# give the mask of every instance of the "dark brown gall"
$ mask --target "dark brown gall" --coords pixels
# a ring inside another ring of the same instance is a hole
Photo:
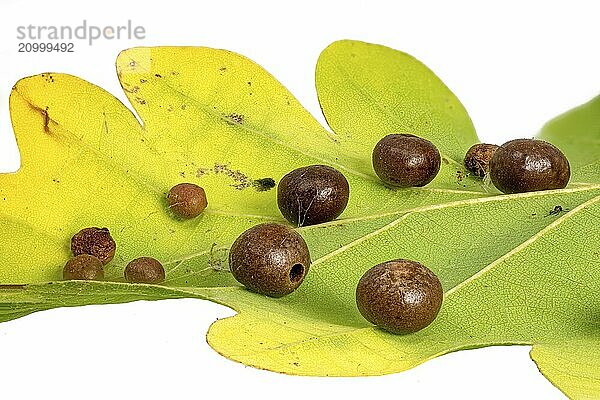
[[[397,187],[416,187],[425,186],[433,180],[439,171],[441,162],[441,156],[435,145],[429,141],[410,134],[390,134],[379,141],[373,150],[372,159],[374,171],[383,182],[389,185]]]
[[[297,226],[307,226],[332,221],[342,214],[348,203],[350,190],[348,182],[342,173],[331,167],[322,165],[313,165],[296,169],[283,177],[278,186],[277,197],[278,206],[283,216],[291,223]]]
[[[367,271],[360,280],[356,290],[356,300],[359,311],[368,321],[390,332],[397,334],[405,334],[418,331],[428,326],[436,317],[440,309],[443,298],[443,290],[440,282],[434,273],[420,263],[408,260],[399,259],[379,264]]]
[[[102,262],[96,257],[86,254],[82,254],[70,259],[66,264],[63,270],[63,279],[68,280],[103,280],[104,274]]]
[[[163,282],[165,278],[165,272],[164,268],[160,262],[153,258],[147,257],[141,257],[130,262],[126,267],[124,273],[125,278],[128,282],[133,283],[155,284]]]
[[[169,192],[167,196],[167,204],[175,216],[181,219],[190,219],[195,218],[201,214],[206,208],[208,204],[205,191],[202,187],[189,183],[182,183],[173,187]]]
[[[280,297],[291,293],[300,286],[309,270],[310,264],[310,256],[308,247],[302,236],[292,229],[284,225],[272,223],[268,223],[255,226],[246,231],[236,239],[230,250],[229,259],[230,269],[236,280],[252,291],[272,297]]]
[[[518,139],[509,141],[496,150],[490,162],[490,177],[496,188],[507,194],[565,188],[570,178],[570,165],[564,154],[556,147],[545,141],[533,139]]]
[[[465,155],[464,164],[466,168],[472,175],[483,179],[489,172],[489,167],[490,161],[496,151],[500,146],[492,144],[479,143],[472,146]]]
[[[116,244],[110,234],[110,231],[106,228],[90,227],[92,228],[85,228],[72,237],[71,242],[71,250],[74,256],[85,254],[91,255],[99,259],[102,263],[104,265],[108,264],[114,257],[116,249]]]

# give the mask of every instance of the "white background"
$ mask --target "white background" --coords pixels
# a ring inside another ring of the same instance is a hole
[[[48,71],[73,73],[103,87],[124,101],[114,70],[114,59],[120,49],[137,45],[201,45],[233,50],[252,58],[281,80],[318,119],[322,121],[314,88],[314,66],[320,51],[333,40],[349,38],[384,44],[405,51],[422,60],[439,75],[466,105],[482,140],[500,143],[512,137],[532,136],[550,118],[600,93],[600,8],[591,1],[549,2],[504,1],[500,2],[361,2],[355,1],[279,3],[217,1],[184,3],[174,0],[159,3],[103,0],[99,2],[35,1],[1,1],[0,8],[0,171],[15,171],[20,163],[9,120],[8,98],[11,87],[21,77]],[[234,314],[228,308],[197,300],[173,300],[160,302],[50,310],[0,325],[0,390],[3,398],[87,399],[92,398],[261,398],[391,398],[532,399],[560,399],[564,396],[540,375],[528,356],[528,347],[499,347],[461,352],[444,356],[404,373],[381,377],[343,379],[291,377],[245,367],[220,357],[207,346],[204,335],[211,321]],[[80,25],[84,18],[94,25],[122,25],[129,19],[147,29],[146,41],[98,41],[92,46],[77,42],[75,54],[17,54],[16,26],[21,25]]]

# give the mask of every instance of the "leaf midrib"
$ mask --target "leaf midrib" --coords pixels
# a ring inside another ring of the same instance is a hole
[[[61,136],[69,141],[76,146],[93,154],[123,174],[144,191],[148,192],[160,198],[164,195],[163,191],[159,189],[157,184],[149,181],[140,175],[135,175],[128,169],[104,153],[80,140],[76,134],[65,126],[53,116],[52,120],[55,126],[59,128],[68,135],[62,134]],[[207,214],[220,215],[228,217],[241,218],[249,217],[271,221],[278,221],[276,217],[268,215],[236,213],[210,209],[203,212]],[[486,196],[485,192],[436,188],[425,188],[409,188],[406,190],[423,191],[428,191],[440,193],[461,193]],[[13,91],[23,99],[33,109],[39,108],[36,103],[19,90],[19,86],[15,85]],[[213,113],[210,109],[201,109],[202,104],[199,105],[200,110],[206,112],[223,120],[229,120],[218,113]],[[190,99],[197,103],[198,101],[185,95],[171,86],[167,85],[172,90],[182,96]],[[379,214],[372,214],[373,218],[379,217]],[[251,131],[260,134],[256,129]],[[308,157],[315,158],[310,155],[304,154]],[[160,82],[164,84],[163,80],[156,80]],[[263,137],[269,137],[266,133]],[[372,216],[365,216],[367,219]],[[295,148],[288,147],[292,150]]]
[[[591,185],[586,187],[533,192],[505,195],[501,195],[470,199],[424,206],[396,212],[385,213],[347,219],[341,219],[321,224],[297,228],[298,232],[302,232],[331,226],[342,225],[354,222],[365,221],[397,215],[400,216],[384,226],[377,229],[315,260],[311,264],[311,268],[338,254],[342,253],[366,240],[383,233],[397,225],[405,219],[415,214],[436,210],[499,201],[508,201],[525,198],[534,197],[543,197],[555,194],[564,194],[600,190],[600,185]],[[178,263],[181,259],[171,260],[166,263]],[[210,251],[198,252],[198,256],[207,254]],[[187,260],[194,259],[193,255],[183,257]],[[230,244],[225,244],[225,247]]]
[[[543,229],[527,241],[522,244],[488,266],[467,280],[451,289],[447,292],[446,296],[451,296],[454,291],[466,285],[478,277],[486,273],[502,260],[508,258],[513,254],[528,246],[535,241],[549,230],[559,225],[575,213],[592,203],[598,201],[598,197],[595,198],[579,206],[575,209],[566,213],[564,216],[554,221],[554,223]],[[503,196],[495,196],[478,199],[471,199],[437,205],[422,207],[412,210],[408,210],[401,212],[402,216],[386,226],[381,232],[372,232],[373,236],[386,230],[391,228],[413,213],[426,211],[441,208],[464,205],[481,202],[503,200]],[[72,136],[72,140],[97,155],[106,157],[103,153],[100,153],[89,147],[84,145],[81,141],[77,140],[75,135],[63,126],[59,125]],[[187,292],[190,288],[174,287],[164,287],[170,290],[183,293]],[[194,103],[199,104],[197,100],[188,97],[167,84],[167,86],[179,94],[194,101]],[[571,189],[572,192],[583,190],[588,190],[597,188],[597,186],[592,185],[584,189]],[[354,330],[349,332],[347,330],[344,334],[353,333],[365,329],[374,329],[371,327],[367,327]],[[266,135],[258,130],[245,127],[251,131],[262,136]],[[17,93],[26,101],[30,104],[34,104],[33,103],[17,90]],[[191,288],[190,294],[194,294],[203,288]],[[237,287],[219,287],[223,290],[233,289],[240,290]],[[357,241],[350,243],[351,246],[355,245],[366,239],[362,238]],[[379,216],[371,216],[369,217],[360,217],[364,219],[375,218]],[[335,252],[334,252],[327,255],[329,257],[335,256]],[[130,294],[129,292],[123,292],[124,296]],[[316,158],[309,154],[304,154],[310,157]],[[514,198],[520,195],[510,195]],[[207,290],[213,290],[216,288],[207,288]],[[135,181],[135,178],[130,175],[129,176]],[[298,151],[297,149],[292,148],[290,149]],[[391,213],[388,215],[393,215],[396,213]],[[274,139],[267,135],[266,137]],[[318,264],[319,260],[314,262]],[[220,118],[223,116],[216,115]],[[120,165],[116,164],[118,166],[122,169]]]
[[[373,231],[333,252],[329,253],[314,261],[313,266],[321,263],[379,234],[383,233],[397,225],[403,220],[416,213],[446,208],[455,207],[492,201],[502,201],[511,199],[538,196],[542,196],[558,192],[566,193],[589,190],[600,189],[600,185],[579,183],[586,186],[582,188],[564,189],[555,191],[520,193],[521,194],[491,196],[425,206],[397,212],[376,214],[345,220],[343,219],[315,226],[299,228],[300,231],[357,221],[362,221],[396,215],[401,216],[380,229]],[[76,135],[59,122],[54,120],[59,127],[70,136],[62,135],[73,143],[110,163],[145,190],[150,190],[152,194],[158,196],[160,191],[153,189],[151,184],[141,178],[137,178],[119,164],[94,148],[77,139]],[[207,254],[209,250],[190,254],[164,262],[169,264],[187,261]],[[18,85],[14,90],[20,96],[32,107],[36,107],[35,103],[18,90]],[[215,214],[233,217],[244,217],[247,215],[234,213],[228,214],[220,211]],[[187,98],[189,97],[173,88],[171,85],[164,84],[175,92]],[[18,222],[30,227],[33,225],[20,220]],[[222,119],[221,115],[200,109],[214,115]],[[52,238],[56,240],[49,232],[40,231]],[[266,219],[271,219],[271,217],[256,215]],[[198,103],[195,99],[190,98]],[[472,192],[478,194],[479,192]]]
[[[506,260],[535,243],[538,240],[589,206],[600,201],[600,195],[588,200],[561,216],[527,240],[490,264],[460,284],[451,289],[444,294],[444,299],[447,300],[453,296],[462,288],[501,265]],[[168,287],[152,285],[140,285],[146,287],[152,287],[157,288],[174,293],[187,294],[195,297],[199,297],[216,301],[226,306],[234,308],[236,307],[227,301],[219,301],[211,297],[210,292],[217,291],[234,291],[245,290],[236,286],[208,287],[199,288],[193,287]],[[326,338],[347,335],[354,335],[368,331],[379,331],[374,325],[360,328],[349,329],[324,335],[315,335],[315,337],[287,343],[270,348],[261,349],[260,351],[265,353],[279,349],[283,347],[290,348],[300,346],[304,344],[322,340]],[[107,285],[114,285],[126,287],[130,287],[130,284],[125,284],[110,282],[99,282],[95,284],[100,286]],[[461,344],[444,350],[445,353],[462,348],[466,345]],[[286,317],[290,316],[277,311],[270,310],[270,312]],[[522,194],[532,196],[541,192],[530,192],[532,193]],[[573,192],[577,191],[588,190],[589,189],[572,189]],[[131,292],[124,291],[122,295],[131,295]],[[135,292],[136,295],[144,295],[144,293]],[[520,342],[517,344],[531,344],[528,342],[526,343]],[[343,325],[336,325],[343,329]],[[235,316],[231,318],[237,318],[240,316]]]

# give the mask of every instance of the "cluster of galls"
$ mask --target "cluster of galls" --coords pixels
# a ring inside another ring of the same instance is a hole
[[[63,278],[67,280],[104,280],[104,266],[111,262],[116,252],[116,243],[107,228],[100,228],[92,227],[83,229],[71,238],[71,250],[74,257],[68,261],[63,270]],[[191,183],[182,183],[173,187],[166,196],[166,201],[168,208],[177,219],[191,219],[200,215],[208,205],[204,189]],[[156,284],[163,282],[165,278],[165,269],[159,261],[150,257],[139,257],[128,263],[124,270],[124,277],[127,282],[133,283]]]
[[[286,225],[275,223],[256,225],[240,235],[230,249],[229,258],[230,269],[234,277],[250,290],[273,297],[280,297],[291,293],[300,286],[309,270],[311,260],[308,246],[300,234]],[[322,165],[313,165],[296,169],[284,176],[279,183],[277,191],[277,202],[282,215],[292,224],[299,227],[329,222],[340,216],[348,203],[350,190],[348,182],[342,173],[331,167]]]
[[[111,262],[116,252],[116,243],[107,228],[100,228],[92,227],[83,229],[73,236],[71,240],[71,250],[74,256],[65,265],[63,271],[63,280],[104,280],[104,266]],[[163,267],[157,260],[147,257],[133,259],[124,269],[124,278],[131,283],[139,283],[154,284],[162,282],[166,275]]]
[[[498,190],[508,194],[565,188],[570,178],[570,168],[568,160],[560,150],[548,142],[534,139],[515,139],[500,146],[481,143],[473,145],[466,153],[464,163],[466,168],[473,176],[481,178],[489,177]],[[377,143],[373,152],[373,168],[381,180],[390,186],[401,187],[412,187],[425,186],[434,179],[440,168],[440,154],[434,144],[424,139],[409,134],[392,134],[385,137]]]
[[[443,291],[440,281],[432,271],[416,261],[398,259],[379,264],[368,270],[361,278],[356,289],[356,301],[359,312],[370,322],[392,333],[405,334],[423,329],[435,319],[442,305]],[[233,276],[250,290],[273,297],[287,295],[299,287],[309,269],[310,257],[308,246],[296,231],[283,225],[270,223],[256,226],[243,233],[235,242],[230,250],[229,263]],[[568,183],[570,174],[568,161],[560,151],[549,143],[538,140],[515,140],[502,145],[479,144],[470,148],[465,158],[465,166],[474,176],[483,178],[489,175],[497,188],[505,193],[511,193],[562,188]],[[282,215],[292,224],[299,227],[332,221],[344,211],[349,199],[350,187],[344,175],[330,166],[314,165],[297,169],[284,176],[278,185],[277,202]],[[440,170],[441,156],[435,145],[429,141],[410,134],[391,134],[380,140],[373,150],[372,161],[375,174],[388,186],[403,188],[425,186],[433,180]]]
[[[379,264],[365,273],[358,284],[356,291],[356,300],[359,311],[369,321],[391,332],[404,334],[422,329],[434,320],[441,306],[443,295],[442,286],[433,272],[415,261],[398,259]],[[243,233],[232,245],[229,256],[229,264],[233,276],[250,290],[273,297],[280,297],[291,293],[299,287],[309,270],[311,260],[308,246],[298,232],[282,224],[269,223],[256,226]],[[350,186],[344,175],[332,167],[321,165],[313,165],[296,169],[283,177],[278,186],[277,203],[282,215],[292,224],[299,227],[329,222],[341,215],[349,202]],[[423,186],[432,181],[440,169],[441,158],[439,152],[431,142],[413,135],[403,134],[393,134],[387,136],[376,145],[373,152],[373,166],[376,173],[385,184],[396,187],[408,187]]]
[[[534,139],[516,139],[505,143],[501,146],[489,144],[475,144],[470,148],[465,157],[464,163],[466,168],[475,176],[483,178],[489,175],[493,184],[498,190],[508,194],[565,188],[570,178],[570,166],[568,160],[560,150],[548,142]]]
[[[356,288],[356,302],[359,312],[370,322],[392,333],[403,334],[415,332],[428,326],[437,316],[443,300],[443,290],[440,281],[432,271],[416,261],[398,259],[375,265],[363,275]],[[309,270],[311,262],[309,247],[297,231],[283,224],[269,223],[255,226],[241,234],[233,244],[229,254],[229,267],[235,279],[252,291],[272,297],[280,297],[290,294],[300,286]],[[504,193],[512,193],[563,188],[568,182],[570,175],[569,164],[565,156],[555,147],[545,141],[522,139],[508,142],[501,146],[486,144],[476,144],[466,153],[465,166],[474,176],[483,178],[489,175],[495,186]],[[283,216],[292,224],[299,227],[329,222],[341,215],[349,202],[350,186],[344,175],[332,167],[321,165],[312,165],[293,170],[282,178],[277,188],[277,204]],[[410,134],[391,134],[380,140],[373,149],[372,160],[374,172],[386,185],[401,188],[425,186],[433,180],[440,170],[441,156],[435,145],[429,141]],[[89,228],[81,231],[72,240],[73,259],[64,268],[64,279],[103,279],[103,266],[114,258],[116,246],[107,229]],[[189,183],[182,183],[173,187],[166,196],[167,207],[178,220],[197,218],[207,207],[206,193],[202,187]],[[158,283],[163,281],[165,276],[164,268],[156,259],[144,257],[133,261],[125,268],[125,277],[128,282]]]

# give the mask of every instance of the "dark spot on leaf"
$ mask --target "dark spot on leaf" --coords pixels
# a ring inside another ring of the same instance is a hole
[[[135,86],[130,89],[123,86],[123,90],[129,93],[136,94],[140,89],[140,87],[139,86]]]
[[[224,117],[226,118],[225,122],[230,125],[240,125],[244,123],[245,118],[243,114],[232,113]]]
[[[257,191],[262,192],[270,190],[276,186],[276,182],[271,178],[262,178],[253,181],[253,186]]]
[[[54,77],[49,73],[44,73],[40,75],[44,78],[45,78],[46,82],[50,83],[54,83]]]
[[[49,108],[47,106],[43,109],[35,105],[28,101],[28,105],[34,110],[38,112],[42,115],[43,119],[43,124],[44,132],[48,134],[50,134],[50,123],[51,121],[57,123],[51,119],[48,112]]]
[[[198,168],[196,173],[196,177],[199,178],[200,178],[205,175],[209,173],[210,171],[210,169],[204,168]]]
[[[447,158],[443,157],[442,160],[443,163],[445,164],[449,164],[449,162]]]
[[[236,182],[232,186],[238,190],[242,190],[252,186],[254,181],[245,174],[238,170],[233,170],[226,164],[215,163],[213,170],[215,174],[224,174]]]
[[[148,81],[145,79],[140,79],[140,83],[144,84],[145,83]]]
[[[145,105],[146,103],[145,99],[144,99],[140,97],[135,97],[135,101],[142,105]]]
[[[188,107],[187,106],[186,104],[182,104],[181,107],[182,110],[184,110]]]
[[[48,107],[46,107],[42,112],[42,113],[44,117],[44,130],[46,133],[50,133],[49,126],[50,119],[48,111]]]
[[[157,73],[158,74],[153,75],[157,78],[162,78],[162,75],[161,75]]]
[[[556,205],[547,215],[548,216],[557,215],[563,212],[568,210],[562,209],[564,208],[560,205]]]
[[[233,180],[235,182],[229,186],[231,186],[238,190],[243,190],[249,188],[254,188],[257,192],[262,192],[270,190],[276,186],[276,182],[271,177],[257,179],[255,180],[251,178],[246,174],[239,170],[231,169],[228,164],[216,162],[212,169],[200,167],[196,171],[196,177],[201,178],[206,175],[213,173],[217,175],[224,175]]]

